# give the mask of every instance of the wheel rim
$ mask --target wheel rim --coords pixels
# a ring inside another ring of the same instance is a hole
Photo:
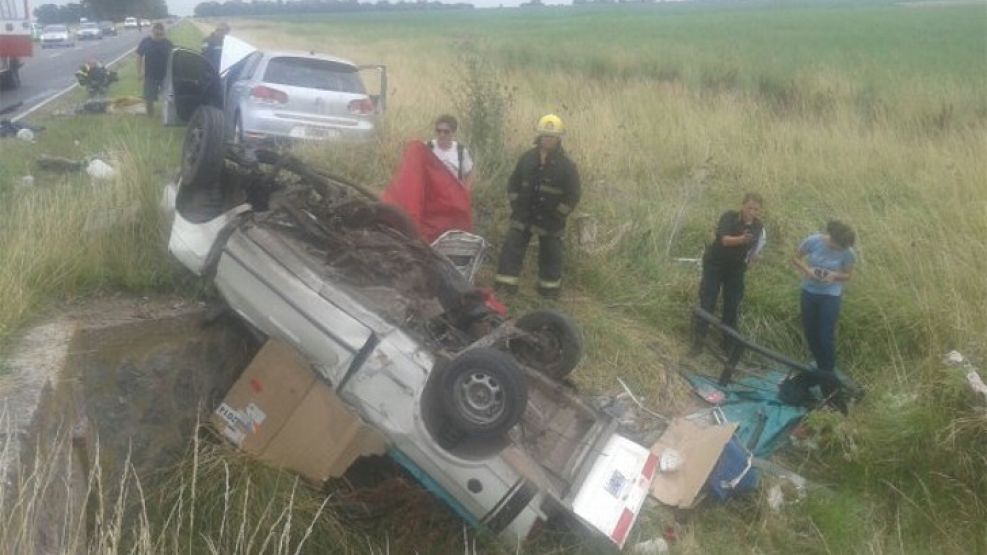
[[[478,425],[489,425],[495,422],[504,414],[506,406],[503,389],[498,380],[489,374],[481,371],[469,371],[464,373],[456,379],[453,395],[460,414],[471,422]]]
[[[198,158],[203,136],[203,130],[201,126],[197,124],[190,128],[184,146],[184,161],[186,167],[193,167]]]

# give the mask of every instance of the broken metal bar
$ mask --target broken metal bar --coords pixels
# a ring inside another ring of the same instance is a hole
[[[716,327],[735,342],[741,345],[741,355],[743,349],[749,349],[769,359],[795,370],[807,372],[814,371],[811,367],[803,363],[794,360],[782,354],[767,348],[760,346],[742,335],[732,328],[723,323],[713,315],[699,307],[693,307],[693,314],[698,318]],[[733,369],[739,360],[739,356],[730,368]],[[734,352],[732,351],[728,361],[733,359]]]

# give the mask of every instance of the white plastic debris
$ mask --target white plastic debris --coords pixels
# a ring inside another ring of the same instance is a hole
[[[958,351],[954,350],[945,355],[945,359],[947,363],[954,366],[958,366],[963,365],[966,361],[965,357]]]
[[[34,186],[35,182],[33,175],[26,175],[21,178],[20,186],[27,188]]]
[[[30,129],[24,128],[19,130],[16,134],[16,138],[25,141],[29,142],[33,142],[35,138],[35,133]]]
[[[668,448],[663,451],[660,457],[659,466],[661,472],[673,472],[677,470],[682,466],[683,460],[681,453],[677,450],[672,448]]]
[[[669,546],[667,542],[664,538],[653,538],[653,539],[638,543],[631,548],[630,553],[634,555],[664,555],[669,553]]]
[[[99,159],[94,159],[86,166],[86,171],[91,178],[98,180],[112,180],[116,175],[116,171],[113,167]]]
[[[977,368],[963,355],[959,351],[953,350],[946,354],[944,358],[945,362],[951,366],[965,371],[965,376],[971,388],[974,392],[983,396],[986,404],[987,402],[987,386],[978,372]]]
[[[781,486],[778,484],[773,484],[768,491],[767,502],[772,511],[779,512],[784,502],[784,495]]]
[[[986,385],[976,370],[972,370],[967,373],[966,377],[971,387],[974,391],[983,395],[986,403],[987,401],[987,383]]]

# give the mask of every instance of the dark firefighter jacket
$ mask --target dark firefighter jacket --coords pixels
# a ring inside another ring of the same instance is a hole
[[[520,158],[508,184],[508,194],[512,211],[512,225],[519,227],[529,227],[532,232],[542,235],[559,235],[564,230],[566,219],[579,202],[581,194],[580,180],[576,166],[566,155],[561,146],[548,156],[543,167],[540,162],[539,148],[535,147],[527,152]]]

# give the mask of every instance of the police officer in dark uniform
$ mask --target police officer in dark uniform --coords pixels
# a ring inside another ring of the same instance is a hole
[[[756,193],[747,193],[743,198],[740,210],[729,210],[722,214],[716,227],[714,241],[706,247],[702,263],[702,276],[699,289],[700,307],[712,314],[721,290],[723,298],[721,322],[736,330],[740,305],[745,291],[745,274],[749,263],[757,259],[765,243],[765,234],[761,216],[764,199]],[[693,336],[693,344],[690,354],[698,355],[702,350],[707,328],[706,321],[696,318]],[[722,349],[728,353],[732,342],[724,334],[722,342]]]
[[[576,166],[566,155],[561,145],[561,138],[564,134],[564,124],[558,116],[550,114],[540,118],[537,128],[536,146],[521,157],[509,181],[508,194],[512,211],[509,230],[503,244],[495,282],[497,289],[509,292],[516,292],[527,246],[533,234],[539,237],[539,269],[538,292],[544,297],[557,298],[560,294],[563,257],[563,235],[567,218],[579,202],[581,192],[579,175]]]

